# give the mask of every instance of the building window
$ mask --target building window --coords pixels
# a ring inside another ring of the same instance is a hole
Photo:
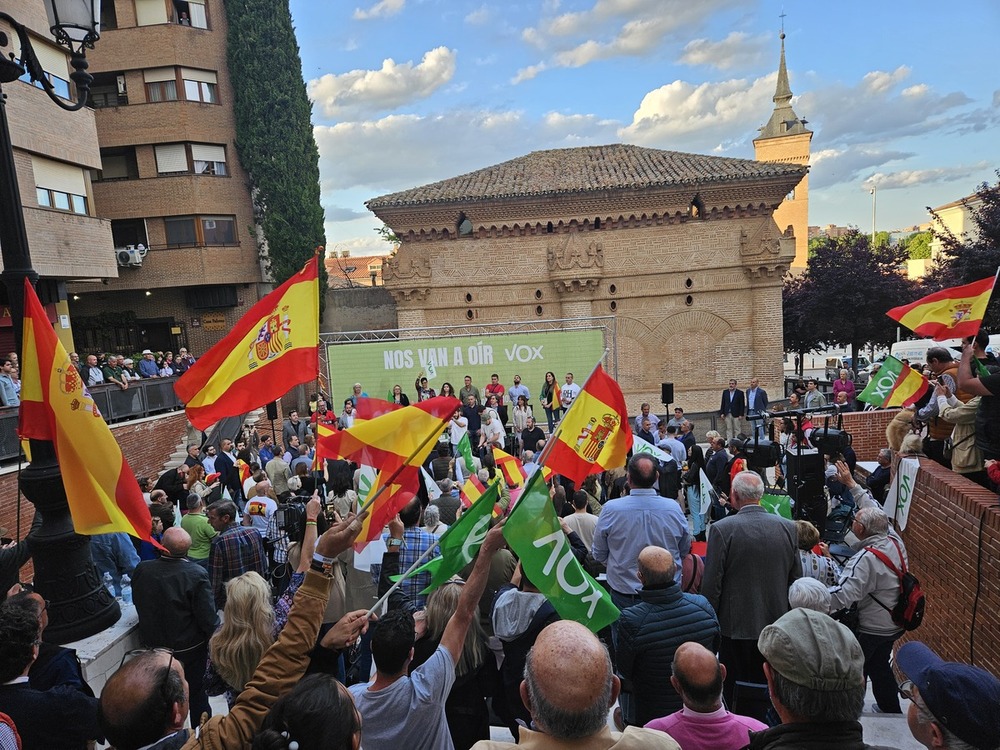
[[[161,144],[155,146],[155,151],[158,174],[191,174],[227,176],[225,149],[224,146],[204,144]]]
[[[94,74],[88,105],[95,109],[127,105],[128,101],[125,75],[120,72],[98,73]]]
[[[92,180],[100,182],[133,179],[139,178],[134,147],[120,147],[118,148],[105,148],[100,150],[102,165],[102,169],[92,171]]]
[[[147,101],[152,103],[166,101],[177,101],[177,90],[176,81],[170,81],[166,81],[146,82],[146,94]]]
[[[144,219],[128,219],[124,220],[111,220],[111,226],[114,248],[120,248],[142,245],[148,247],[148,241],[145,223]]]
[[[203,241],[205,245],[236,245],[235,220],[233,217],[221,216],[214,216],[212,217],[201,217],[201,224],[203,236]]]
[[[53,86],[53,93],[66,100],[72,100],[70,90],[68,62],[64,53],[40,40],[33,40],[33,48],[44,72],[45,79]],[[27,72],[19,79],[42,90],[44,87],[41,81],[32,82],[29,74]]]
[[[185,100],[216,104],[218,103],[217,88],[216,84],[207,82],[190,80],[184,79]]]
[[[229,216],[190,216],[188,217],[169,217],[164,220],[168,246],[224,246],[237,244],[235,221],[235,217]]]
[[[173,0],[173,16],[174,22],[181,25],[195,28],[206,29],[208,28],[207,16],[205,6],[205,0]]]
[[[82,215],[88,215],[86,196],[72,194],[52,189],[37,187],[36,194],[39,206],[70,212]]]
[[[225,146],[202,144],[189,144],[194,173],[204,175],[227,176]]]
[[[166,6],[163,0],[134,0],[135,4],[136,18],[136,22],[138,26],[143,26],[163,24],[168,23],[167,10]]]
[[[87,184],[83,168],[65,163],[39,157],[33,155],[32,164],[35,180],[37,201],[39,206],[88,216]]]
[[[102,33],[107,30],[113,30],[118,28],[115,4],[113,1],[109,2],[105,2],[101,4],[100,23],[100,30]]]

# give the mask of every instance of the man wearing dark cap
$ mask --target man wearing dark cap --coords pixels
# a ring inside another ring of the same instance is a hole
[[[1000,746],[1000,680],[985,670],[964,664],[944,661],[921,642],[908,642],[897,651],[896,663],[908,680],[900,686],[900,692],[911,700],[907,719],[910,730],[916,740],[927,748],[940,748],[950,750],[994,750]]]
[[[873,748],[863,742],[860,718],[866,688],[863,672],[864,658],[860,644],[848,628],[822,613],[799,608],[790,611],[762,630],[758,640],[758,647],[765,660],[764,669],[772,703],[782,723],[769,729],[751,734],[749,750],[770,750],[780,748],[849,749],[858,750]]]

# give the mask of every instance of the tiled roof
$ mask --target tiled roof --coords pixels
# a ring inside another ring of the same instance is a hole
[[[806,168],[801,166],[660,150],[622,144],[539,151],[477,171],[411,189],[374,198],[365,204],[372,210],[383,207],[471,200],[580,193],[619,189],[641,189],[687,184],[805,174]]]
[[[374,265],[378,266],[377,285],[381,285],[381,267],[389,253],[385,255],[371,256],[362,256],[330,257],[324,261],[328,276],[329,285],[334,286],[356,285],[371,286],[371,279],[369,266]]]

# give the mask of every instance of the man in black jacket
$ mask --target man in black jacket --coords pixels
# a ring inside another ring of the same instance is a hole
[[[731,440],[739,434],[742,419],[746,412],[744,392],[738,389],[736,379],[730,379],[728,389],[722,392],[720,407],[720,416],[724,421],[726,432],[726,438]]]
[[[183,663],[188,682],[191,725],[197,727],[203,713],[212,714],[203,683],[209,640],[218,624],[211,584],[206,569],[186,558],[191,546],[191,536],[183,528],[171,527],[164,532],[162,542],[167,552],[158,559],[141,562],[134,571],[133,594],[139,620],[139,631],[143,644],[150,648],[162,647],[173,650],[175,659]]]

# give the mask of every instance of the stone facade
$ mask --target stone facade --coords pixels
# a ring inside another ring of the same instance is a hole
[[[489,193],[473,185],[492,183],[489,175],[476,182],[474,174],[371,201],[368,206],[403,240],[400,249],[383,267],[384,285],[396,301],[400,328],[542,319],[565,319],[615,315],[619,379],[631,414],[644,401],[659,403],[661,382],[674,382],[677,403],[694,412],[717,409],[719,394],[732,376],[745,385],[753,375],[779,393],[782,374],[781,282],[794,256],[795,237],[779,232],[772,212],[807,170],[787,165],[769,172],[758,163],[679,154],[623,146],[535,153],[519,159],[536,166],[547,159],[587,161],[580,171],[605,169],[607,159],[635,158],[667,168],[689,158],[711,161],[710,168],[730,172],[725,179],[717,176],[673,185],[638,185],[546,193],[545,185],[504,186],[510,197],[482,195],[459,201],[448,196],[452,181],[471,184],[470,191]],[[513,162],[485,169],[509,180]]]

